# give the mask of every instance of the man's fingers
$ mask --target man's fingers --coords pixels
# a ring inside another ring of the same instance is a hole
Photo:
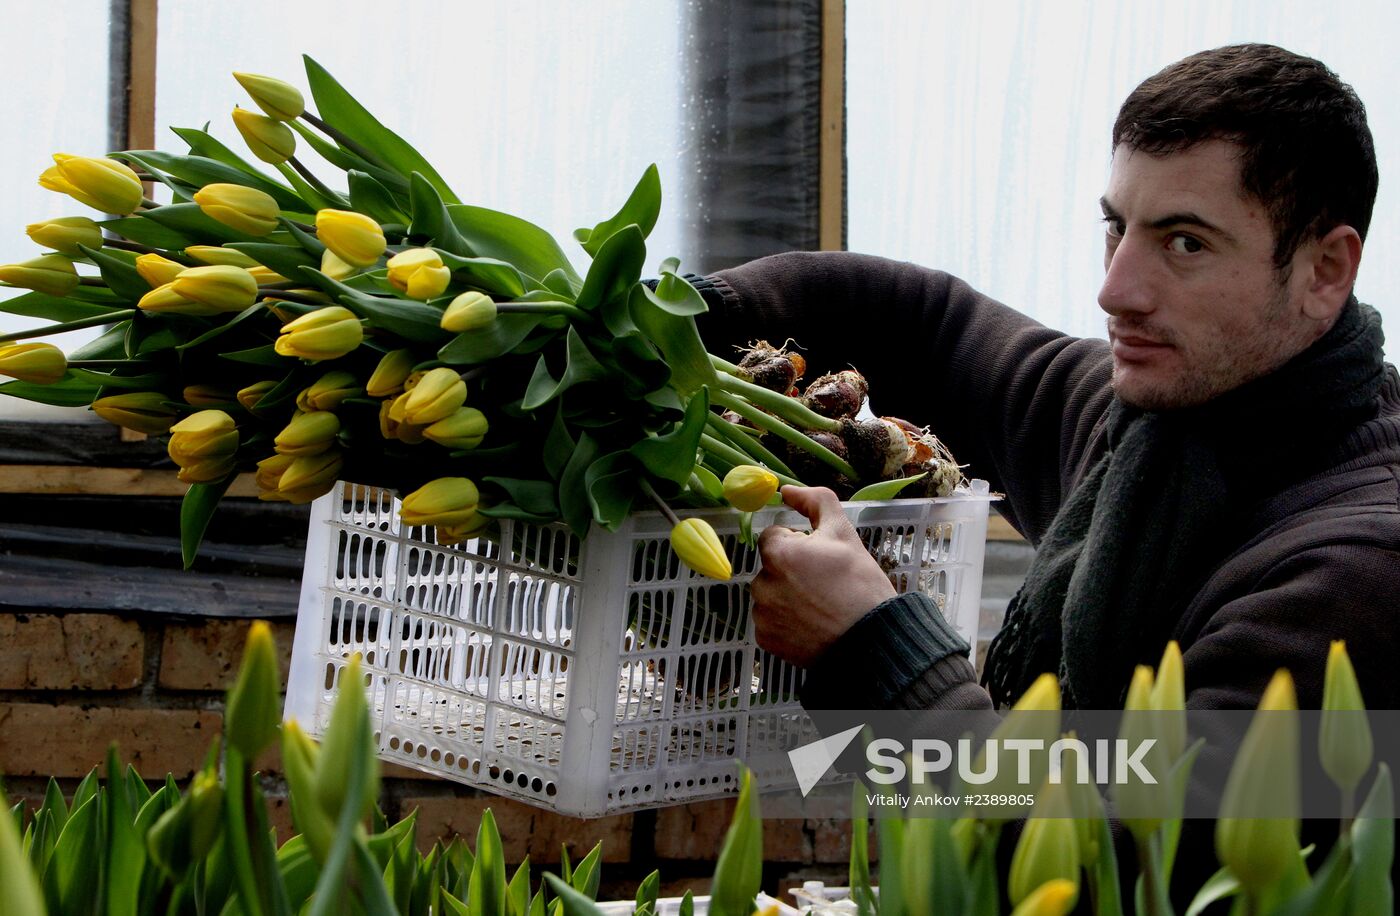
[[[812,524],[814,533],[844,535],[850,528],[849,521],[842,510],[839,498],[831,489],[824,487],[801,487],[793,485],[788,485],[781,488],[781,494],[786,504],[807,517]]]

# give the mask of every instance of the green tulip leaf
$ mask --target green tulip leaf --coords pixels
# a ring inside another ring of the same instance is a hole
[[[105,809],[106,887],[107,913],[123,916],[136,916],[141,875],[146,859],[144,836],[137,834],[134,824],[137,810],[137,800],[132,798],[128,785],[124,779],[116,755],[115,745],[109,745],[107,756],[107,792]]]
[[[600,248],[593,260],[576,301],[577,306],[586,311],[596,310],[605,303],[621,298],[625,302],[628,291],[640,278],[646,255],[644,235],[637,225],[628,225],[615,232]]]
[[[763,857],[762,830],[757,796],[754,790],[752,773],[745,767],[742,771],[740,794],[731,822],[715,866],[708,912],[713,916],[748,916],[754,911],[754,900],[761,886]]]
[[[245,160],[224,144],[205,131],[193,128],[170,127],[171,131],[186,141],[190,148],[190,155],[212,160],[233,168],[256,180],[273,184],[277,184],[255,166]]]
[[[601,863],[602,845],[599,841],[579,863],[574,869],[570,879],[571,886],[591,899],[596,899],[601,877]]]
[[[565,301],[575,302],[578,290],[570,281],[569,275],[564,269],[555,269],[541,278],[541,284],[547,289],[555,293]]]
[[[301,267],[319,268],[319,262],[302,248],[265,242],[238,242],[226,246],[249,256],[254,260],[282,276],[290,279],[301,277],[298,272]]]
[[[181,233],[141,216],[131,216],[98,222],[98,225],[133,242],[160,249],[178,250],[195,243],[192,239]]]
[[[438,173],[422,155],[401,137],[382,124],[333,78],[329,72],[309,56],[303,55],[308,82],[320,117],[362,148],[356,154],[369,153],[380,165],[398,172],[406,178],[415,173],[421,173],[448,203],[458,203],[458,199]]]
[[[850,497],[848,501],[877,501],[894,499],[905,488],[927,476],[927,471],[911,477],[881,481],[862,488],[857,491]]]
[[[271,368],[284,369],[292,359],[276,353],[272,344],[220,354],[221,358],[240,363]]]
[[[613,373],[590,352],[585,342],[574,327],[570,325],[566,340],[566,366],[563,376],[557,380],[550,374],[545,358],[541,355],[527,389],[522,409],[534,411],[576,385],[587,382],[602,381],[613,378]]]
[[[495,258],[514,264],[522,273],[534,278],[544,277],[557,270],[562,272],[576,292],[583,284],[560,246],[547,231],[519,217],[485,208],[460,204],[448,206],[448,211],[459,232],[477,256]]]
[[[326,251],[326,246],[314,235],[301,228],[293,221],[283,218],[279,218],[279,222],[290,238],[295,243],[312,256],[314,265],[319,266]]]
[[[255,303],[242,311],[226,322],[182,343],[176,344],[173,349],[182,353],[200,346],[224,334],[257,315],[268,314],[266,303],[260,301]]]
[[[714,368],[691,315],[681,315],[661,305],[659,297],[642,284],[632,286],[629,301],[631,315],[636,324],[661,351],[671,369],[674,386],[683,393],[689,394],[706,385],[713,386],[717,381]],[[682,278],[679,282],[686,289],[695,292]]]
[[[80,250],[97,266],[109,288],[120,297],[131,300],[138,300],[152,289],[150,284],[138,273],[134,264],[134,257],[125,252],[119,255],[79,245]]]
[[[600,452],[597,442],[587,433],[582,433],[561,474],[558,491],[561,517],[578,536],[583,537],[587,533],[593,512],[584,482],[585,474]]]
[[[671,377],[671,369],[645,336],[636,331],[620,335],[611,342],[611,349],[623,380],[624,393],[629,397],[637,397],[665,386]]]
[[[255,172],[251,173],[212,158],[193,155],[184,156],[156,150],[134,150],[115,154],[121,157],[134,159],[153,171],[159,170],[194,188],[199,188],[212,183],[227,183],[253,188],[271,196],[282,210],[303,214],[315,212],[301,198],[284,186]]]
[[[877,916],[877,906],[872,887],[868,845],[869,824],[867,786],[857,779],[852,787],[851,847],[849,857],[848,880],[851,898],[855,902],[858,916]]]
[[[622,523],[630,511],[637,495],[637,461],[625,450],[603,456],[592,463],[584,474],[584,486],[587,491],[593,519],[601,526],[614,532]]]
[[[64,377],[55,382],[47,384],[38,384],[19,380],[0,383],[0,394],[11,396],[38,403],[61,407],[87,407],[98,394],[99,387],[91,382],[77,376],[71,369]]]
[[[537,516],[543,516],[552,519],[558,517],[558,504],[556,496],[556,486],[554,482],[493,476],[483,476],[482,481],[499,487],[506,492],[515,505],[524,511]]]
[[[562,403],[556,411],[545,441],[542,457],[542,462],[550,477],[558,480],[576,447],[575,441],[564,418]]]
[[[145,373],[127,376],[121,376],[114,373],[103,373],[80,368],[68,370],[74,377],[105,390],[110,388],[121,389],[135,389],[142,390],[159,388],[170,380],[165,373]],[[98,397],[104,396],[99,392]]]
[[[598,224],[592,229],[580,229],[575,231],[574,236],[582,245],[589,255],[596,258],[599,252],[615,233],[632,224],[637,225],[644,239],[651,232],[659,216],[662,196],[658,168],[653,164],[648,167],[623,206],[613,217]]]
[[[1226,868],[1221,868],[1200,887],[1187,908],[1185,916],[1200,916],[1211,904],[1238,894],[1241,888],[1237,878]]]
[[[131,304],[114,302],[110,305],[76,300],[72,297],[62,298],[33,291],[0,302],[0,312],[44,319],[55,322],[65,322],[90,318],[129,308]]]
[[[189,569],[193,564],[213,513],[237,474],[233,472],[222,480],[210,483],[197,483],[190,485],[182,500],[180,514],[181,544],[184,569]]]
[[[1096,819],[1097,838],[1099,853],[1093,866],[1098,893],[1097,908],[1092,916],[1123,916],[1121,896],[1120,879],[1112,829],[1107,818],[1101,816]]]
[[[397,223],[406,224],[410,222],[410,215],[400,208],[397,199],[384,185],[367,172],[356,169],[350,169],[347,174],[349,196],[352,207],[381,223]]]
[[[562,904],[562,913],[566,916],[605,916],[605,912],[596,902],[574,888],[564,880],[550,872],[543,875],[555,895],[555,900]]]
[[[56,841],[41,881],[45,897],[52,911],[66,913],[90,913],[98,891],[100,870],[95,864],[104,858],[101,843],[101,804],[94,794],[80,803],[75,799],[73,811]]]
[[[441,311],[417,300],[367,295],[313,268],[301,268],[301,274],[325,292],[333,296],[349,310],[370,323],[373,327],[395,335],[407,341],[419,343],[435,343],[446,339],[450,335],[440,327]]]
[[[470,877],[467,901],[469,912],[476,916],[493,916],[505,912],[507,904],[507,886],[504,856],[499,833],[493,816],[489,808],[482,813],[478,829],[475,852],[476,856]]]
[[[5,811],[5,797],[0,793],[0,889],[0,899],[6,907],[5,913],[17,916],[42,916],[46,909],[42,890],[35,873],[42,871],[42,863],[35,859],[35,845],[27,845],[19,833],[17,821]],[[49,843],[35,841],[41,849],[47,847]],[[52,824],[52,816],[46,819]],[[22,801],[19,805],[22,812]]]
[[[1395,853],[1395,831],[1393,791],[1390,770],[1385,762],[1377,764],[1377,773],[1372,787],[1353,824],[1352,833],[1354,868],[1350,891],[1350,912],[1356,914],[1368,912],[1390,912],[1393,906],[1392,865]]]
[[[443,362],[452,365],[472,365],[487,362],[515,350],[541,322],[541,316],[532,314],[516,313],[501,315],[487,328],[460,334],[440,348],[437,355]]]
[[[150,220],[161,226],[179,233],[191,240],[191,243],[220,245],[227,242],[259,242],[258,238],[236,230],[219,222],[204,214],[197,204],[189,201],[161,206],[153,209],[142,211],[142,218]]]
[[[462,257],[447,251],[438,251],[443,262],[452,272],[455,279],[495,295],[513,298],[524,296],[529,290],[528,282],[513,265],[495,258]]]
[[[681,423],[667,434],[642,439],[632,444],[630,451],[652,475],[684,487],[695,467],[701,436],[706,427],[706,417],[709,411],[708,390],[703,388],[690,399]]]
[[[127,330],[132,322],[128,319],[110,327],[98,337],[78,347],[68,354],[69,361],[106,359],[121,359],[126,357],[125,341]]]
[[[409,236],[431,242],[434,247],[464,257],[470,257],[475,254],[458,232],[446,209],[444,201],[428,178],[419,172],[414,172],[410,179],[410,198],[413,220],[409,227]]]

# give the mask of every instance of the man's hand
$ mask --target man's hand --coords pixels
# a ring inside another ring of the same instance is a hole
[[[750,584],[757,641],[761,647],[796,665],[808,667],[854,624],[877,605],[897,594],[889,579],[863,545],[832,489],[786,486],[780,491],[786,504],[810,519],[813,529],[810,534],[775,525],[764,529],[757,540],[763,567]]]

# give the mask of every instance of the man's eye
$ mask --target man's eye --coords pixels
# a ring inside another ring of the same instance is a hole
[[[1105,231],[1108,236],[1114,238],[1122,238],[1126,228],[1122,220],[1110,217],[1104,217],[1103,222],[1105,227]]]
[[[1175,235],[1169,241],[1169,247],[1174,253],[1181,254],[1192,254],[1201,251],[1204,247],[1200,240],[1188,235]]]

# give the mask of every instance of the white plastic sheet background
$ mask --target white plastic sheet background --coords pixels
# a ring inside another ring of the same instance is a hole
[[[1181,0],[1168,4],[1026,0],[999,2],[850,0],[847,7],[849,248],[941,268],[1053,327],[1081,336],[1104,336],[1103,314],[1095,302],[1102,277],[1103,233],[1098,202],[1108,176],[1111,124],[1121,101],[1143,79],[1179,58],[1203,49],[1246,41],[1270,42],[1324,61],[1355,88],[1367,107],[1382,179],[1356,289],[1359,297],[1381,309],[1390,340],[1388,359],[1400,361],[1400,99],[1399,6],[1388,0],[1357,0],[1344,4],[1321,4],[1308,0]]]

